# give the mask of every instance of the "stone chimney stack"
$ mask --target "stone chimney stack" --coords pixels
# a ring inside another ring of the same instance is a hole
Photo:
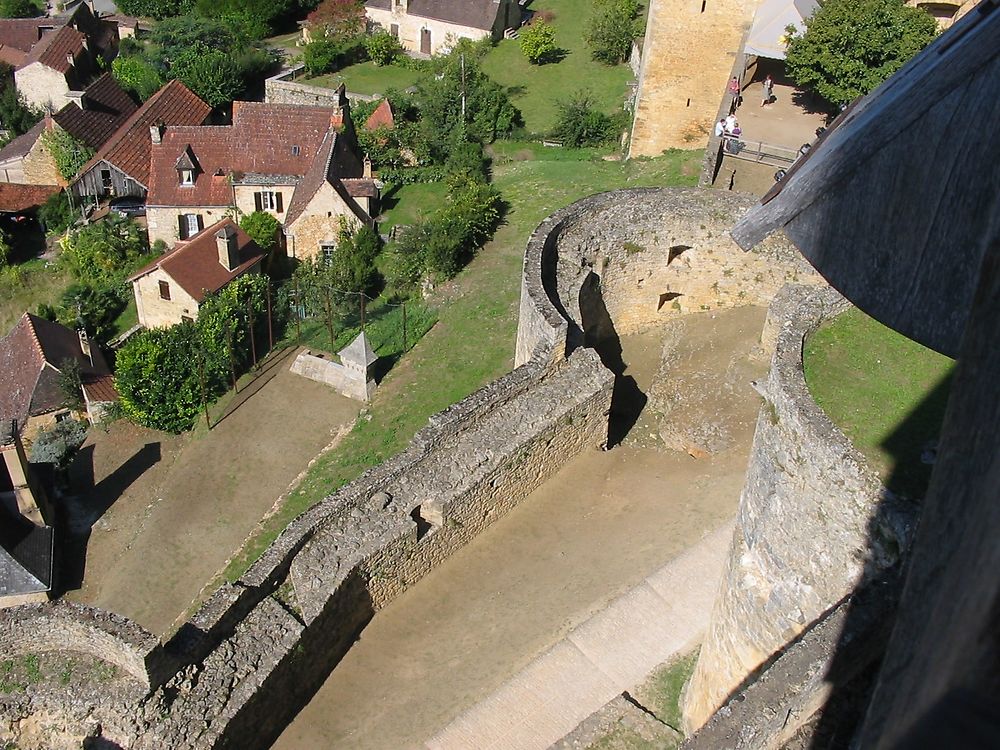
[[[216,237],[219,261],[229,272],[233,270],[241,264],[239,258],[238,237],[235,229],[231,224],[227,224],[216,232]]]
[[[368,155],[365,154],[363,162],[363,178],[370,179],[372,178],[372,163]]]
[[[349,106],[349,101],[346,95],[346,86],[342,83],[337,90],[337,102],[331,115],[331,119],[330,123],[332,128],[338,131],[342,129],[345,121],[345,113]]]
[[[160,125],[150,125],[150,135],[152,144],[160,144],[162,141],[162,129]]]
[[[75,65],[75,60],[73,55],[70,51],[66,53],[66,58],[67,62],[71,67]]]

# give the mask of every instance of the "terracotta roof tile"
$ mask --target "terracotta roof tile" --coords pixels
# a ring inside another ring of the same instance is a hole
[[[114,385],[114,377],[110,374],[99,375],[95,374],[81,379],[84,392],[86,397],[89,402],[110,402],[119,400],[119,395]]]
[[[262,260],[265,253],[232,219],[226,218],[203,230],[187,242],[179,243],[169,252],[131,276],[129,280],[135,280],[158,268],[166,273],[199,303],[210,293],[217,291],[236,278],[245,273]],[[240,264],[231,271],[226,269],[219,260],[216,232],[227,227],[235,228],[239,251]]]
[[[19,213],[26,211],[41,205],[52,195],[58,192],[61,188],[55,185],[51,186],[7,183],[0,183],[0,212]]]
[[[375,130],[381,127],[394,128],[394,117],[391,105],[388,99],[383,99],[366,121],[364,127],[368,130]]]
[[[368,178],[362,178],[358,179],[345,179],[341,181],[351,197],[363,197],[372,198],[378,196],[378,189],[373,179]]]
[[[156,124],[175,125],[195,125],[204,122],[211,112],[211,107],[199,98],[178,80],[171,80],[132,114],[129,118],[82,169],[81,174],[85,173],[102,161],[108,162],[148,189],[150,182],[150,156],[152,145],[149,127]]]
[[[110,139],[115,132],[140,106],[119,85],[110,73],[105,73],[85,89],[83,99],[83,109],[74,102],[69,103],[51,117],[63,129],[92,148],[97,149]]]
[[[36,62],[64,74],[70,71],[73,66],[66,56],[71,55],[75,59],[83,52],[86,36],[70,26],[66,25],[53,32],[44,35],[41,40],[30,51],[21,67],[25,67]]]
[[[27,53],[14,47],[0,44],[0,62],[15,68],[21,67],[27,57]]]
[[[147,204],[157,206],[224,206],[233,203],[229,174],[238,182],[244,175],[267,175],[269,184],[295,184],[308,172],[329,129],[333,112],[331,108],[235,101],[233,108],[233,124],[229,126],[167,127],[160,145],[152,146],[151,171]],[[180,186],[176,164],[188,148],[198,168],[193,186]]]
[[[53,29],[60,24],[51,18],[43,17],[25,19],[0,19],[0,45],[15,48],[25,53],[29,53],[42,37],[44,33]]]

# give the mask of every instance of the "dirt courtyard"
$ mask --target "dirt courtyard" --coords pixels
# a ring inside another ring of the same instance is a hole
[[[203,426],[180,437],[138,427],[121,419],[106,432],[94,429],[70,470],[78,497],[67,503],[68,527],[77,543],[64,562],[69,576],[67,598],[127,615],[157,635],[165,633],[315,455],[351,424],[362,406],[325,386],[288,372],[296,352],[290,351],[263,366],[259,377],[237,397],[239,405],[208,432]]]
[[[622,444],[610,451],[589,450],[572,460],[523,503],[377,614],[318,692],[273,746],[281,750],[306,750],[342,747],[356,750],[417,747],[528,664],[569,631],[733,516],[743,480],[760,399],[748,383],[765,372],[767,363],[754,356],[765,313],[761,308],[741,308],[686,316],[662,328],[621,340],[627,371],[648,400]]]

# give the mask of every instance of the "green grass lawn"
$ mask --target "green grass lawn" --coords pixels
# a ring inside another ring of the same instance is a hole
[[[46,266],[43,260],[35,260],[9,268],[0,274],[0,335],[5,335],[24,312],[35,312],[40,303],[55,305],[63,292],[72,280],[69,272],[55,265]]]
[[[114,321],[115,336],[121,335],[138,323],[138,319],[136,303],[133,295],[129,300],[125,308]]]
[[[284,49],[294,56],[302,52],[302,48],[296,45],[302,36],[301,31],[295,31],[265,39],[264,43],[270,46]]]
[[[309,85],[336,88],[342,83],[346,86],[347,91],[360,94],[382,94],[390,88],[402,91],[416,83],[422,72],[404,68],[395,65],[377,66],[369,61],[349,65],[339,71],[312,78],[303,78],[296,81]]]
[[[509,204],[506,222],[466,269],[452,281],[441,286],[427,303],[435,308],[438,322],[383,379],[366,414],[336,449],[318,458],[281,509],[265,521],[225,571],[225,577],[234,581],[294,517],[364,471],[400,451],[433,414],[454,403],[511,369],[516,333],[522,259],[527,238],[540,221],[555,210],[595,192],[628,187],[696,184],[702,156],[701,151],[674,151],[656,159],[613,162],[600,160],[520,161],[496,167],[493,179]]]
[[[419,183],[395,187],[385,192],[382,197],[382,212],[379,224],[381,232],[387,232],[392,226],[413,224],[418,218],[426,217],[444,204],[447,194],[447,185],[441,181],[436,183]]]
[[[556,123],[558,102],[579,90],[589,91],[596,105],[609,114],[621,111],[626,89],[626,83],[634,76],[626,64],[611,67],[592,60],[583,37],[593,4],[592,0],[536,0],[530,7],[535,12],[548,11],[553,13],[557,44],[566,54],[560,61],[543,65],[531,65],[521,52],[518,40],[501,40],[483,61],[483,70],[500,84],[508,88],[513,102],[522,112],[527,130],[533,133],[548,133]]]
[[[890,489],[912,496],[923,496],[932,467],[920,461],[921,452],[940,432],[954,361],[902,336],[854,308],[821,327],[805,344],[804,359],[806,381],[815,400],[869,460]]]

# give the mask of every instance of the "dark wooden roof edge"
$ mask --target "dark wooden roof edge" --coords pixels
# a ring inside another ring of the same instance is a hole
[[[785,178],[778,193],[743,216],[732,229],[731,236],[745,250],[749,250],[774,231],[784,226],[828,191],[834,190],[872,156],[898,135],[914,125],[922,115],[948,93],[958,87],[976,71],[1000,54],[1000,12],[997,8],[998,0],[984,0],[979,5],[912,59],[897,73],[857,103],[834,131],[809,153],[809,158]]]

